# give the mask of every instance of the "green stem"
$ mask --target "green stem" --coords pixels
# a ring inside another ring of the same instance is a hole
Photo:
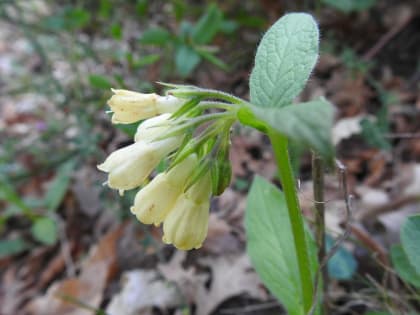
[[[295,185],[295,181],[289,157],[288,148],[288,141],[287,137],[270,128],[268,132],[273,148],[286,201],[292,230],[296,255],[300,277],[301,289],[301,294],[303,301],[304,313],[307,314],[311,308],[313,295],[313,282],[310,269],[310,263],[307,245],[305,235],[304,223],[299,204]]]

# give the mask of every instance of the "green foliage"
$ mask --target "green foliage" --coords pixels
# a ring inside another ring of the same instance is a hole
[[[28,249],[30,247],[29,246],[24,240],[20,238],[15,238],[17,239],[5,240],[0,240],[0,259],[7,256],[18,254]]]
[[[375,5],[376,1],[377,0],[321,0],[323,3],[336,9],[345,13],[349,13],[355,11],[363,11],[368,9],[374,5]]]
[[[366,118],[365,118],[360,121],[360,125],[362,129],[362,135],[367,143],[373,147],[379,148],[385,150],[390,150],[391,148],[391,144],[386,140],[382,131],[378,124],[378,123],[372,121]]]
[[[215,4],[211,4],[204,15],[200,19],[195,25],[192,30],[191,35],[191,39],[194,44],[202,45],[210,43],[214,37],[221,28],[221,24],[223,20],[223,15],[222,13]]]
[[[420,274],[420,215],[415,215],[408,218],[403,225],[401,231],[401,240],[403,248],[411,265],[413,266],[419,276]]]
[[[255,59],[255,64],[250,77],[250,90],[251,102],[255,105],[262,107],[282,107],[290,104],[295,97],[301,92],[315,64],[318,57],[318,48],[319,34],[317,24],[310,15],[302,13],[294,13],[286,15],[277,21],[265,34],[258,47]]]
[[[250,83],[251,105],[239,113],[239,119],[245,124],[251,125],[261,130],[271,128],[287,136],[290,140],[318,151],[321,155],[330,160],[334,153],[331,141],[331,130],[333,119],[333,107],[326,101],[322,99],[296,105],[290,105],[292,101],[302,90],[314,66],[318,56],[318,29],[316,23],[310,15],[299,13],[287,14],[274,24],[263,37],[257,51],[254,67],[251,74]],[[256,126],[255,118],[263,122]]]
[[[89,83],[90,83],[92,87],[100,89],[106,89],[108,90],[114,86],[105,76],[99,75],[89,75],[88,80],[89,78]]]
[[[352,73],[353,77],[354,77],[359,74],[366,74],[370,69],[372,65],[372,64],[364,60],[357,55],[353,49],[346,47],[345,47],[341,53],[340,58],[346,68]]]
[[[76,160],[69,160],[61,165],[57,170],[57,173],[53,181],[50,182],[47,192],[44,198],[44,202],[47,210],[52,211],[56,210],[60,204],[66,192],[67,192],[71,177],[76,165]]]
[[[20,197],[14,188],[6,178],[0,173],[0,200],[2,200],[8,202],[9,204],[14,206],[22,212],[30,215],[31,214],[31,210]]]
[[[88,25],[90,21],[91,17],[90,13],[82,8],[64,7],[65,8],[55,14],[48,17],[43,20],[43,26],[51,30],[56,31],[69,30],[73,30],[80,29]]]
[[[411,265],[405,252],[401,245],[394,245],[391,249],[391,258],[394,266],[399,276],[405,281],[419,288],[420,288],[420,274],[416,272],[415,268]]]
[[[285,135],[293,141],[305,146],[313,149],[320,153],[326,159],[331,159],[334,153],[331,138],[331,131],[334,113],[332,105],[324,99],[288,106],[281,108],[269,108],[253,107],[252,109],[256,117],[266,123],[272,128]]]
[[[201,59],[200,55],[191,47],[185,45],[181,45],[177,47],[175,55],[175,62],[177,71],[180,75],[184,77],[189,75],[196,67],[199,63],[200,63]]]
[[[420,235],[420,215],[413,215],[415,216],[408,217],[401,228],[401,241],[402,245],[394,245],[391,249],[391,258],[394,266],[399,276],[405,281],[419,288],[420,288],[420,247],[419,243]]]
[[[189,76],[203,59],[225,70],[228,69],[227,65],[213,54],[217,51],[217,48],[208,46],[219,32],[232,33],[236,28],[236,22],[225,20],[222,12],[215,4],[211,4],[200,18],[194,25],[186,21],[181,21],[178,32],[174,33],[162,27],[155,27],[145,31],[139,40],[140,44],[158,46],[164,48],[169,48],[170,52],[173,56],[176,71],[183,77]],[[179,1],[174,3],[177,16],[179,19],[183,16],[184,8]]]
[[[303,307],[302,301],[298,267],[289,217],[287,207],[283,193],[274,186],[262,178],[257,176],[254,180],[248,195],[246,211],[245,212],[245,225],[247,236],[247,251],[257,272],[272,294],[278,298],[287,310],[290,315],[305,314]],[[314,275],[317,267],[316,256],[316,247],[311,235],[307,231],[307,238],[310,254],[312,275]]]
[[[168,42],[168,41],[172,41],[172,35],[165,29],[161,27],[154,27],[156,28],[151,28],[147,30],[143,33],[141,38],[139,39],[139,43],[144,44],[161,46],[165,46]]]
[[[36,219],[33,225],[32,224],[31,232],[35,239],[44,244],[48,245],[52,245],[56,243],[58,234],[57,227],[57,226],[54,220],[48,217],[42,217],[37,219]]]
[[[350,280],[356,271],[357,267],[357,262],[351,253],[344,247],[340,246],[336,253],[332,256],[327,265],[328,269],[329,276],[335,279],[342,280]],[[326,234],[326,246],[328,252],[333,245],[334,239],[330,236]]]

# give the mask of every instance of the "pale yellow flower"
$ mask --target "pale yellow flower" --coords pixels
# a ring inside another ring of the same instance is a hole
[[[177,110],[182,105],[183,101],[173,96],[161,96],[154,93],[147,94],[119,89],[111,89],[114,94],[109,100],[108,103],[113,113],[112,120],[113,123],[128,124],[132,123],[164,113],[171,113]]]
[[[140,186],[162,159],[177,148],[182,143],[183,135],[170,137],[159,141],[153,141],[155,137],[159,135],[159,131],[164,132],[160,127],[155,125],[163,122],[170,117],[166,114],[165,117],[157,117],[145,122],[153,132],[146,132],[138,142],[113,152],[102,164],[98,165],[98,169],[103,171],[109,173],[108,182],[108,186],[121,191],[135,188]]]
[[[136,194],[134,205],[131,209],[131,212],[136,215],[137,219],[143,223],[159,225],[164,220],[166,216],[173,207],[177,198],[181,195],[183,188],[188,177],[197,165],[197,156],[193,153],[183,161],[168,172],[159,174],[147,185]]]
[[[163,233],[164,231],[163,241],[168,244],[172,244],[179,249],[184,250],[196,249],[200,248],[207,235],[208,227],[211,187],[211,180],[208,173],[183,194],[181,194],[176,201],[173,207],[165,218],[163,225]]]
[[[147,141],[149,142],[154,140],[158,137],[166,132],[171,126],[170,120],[171,114],[166,113],[146,120],[140,124],[138,128],[134,137],[135,142],[143,141]]]

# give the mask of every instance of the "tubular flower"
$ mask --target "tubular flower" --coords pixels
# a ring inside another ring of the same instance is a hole
[[[116,124],[129,124],[164,113],[171,113],[177,110],[182,105],[183,101],[173,96],[161,96],[154,93],[146,94],[120,89],[111,89],[114,94],[109,100],[108,103],[113,113],[112,122]]]
[[[109,173],[108,182],[109,187],[123,191],[140,186],[162,159],[177,148],[182,143],[183,136],[176,136],[157,141],[153,141],[155,137],[159,135],[159,132],[163,132],[162,127],[156,125],[164,121],[161,117],[155,117],[152,122],[148,122],[149,128],[155,132],[150,132],[137,142],[114,152],[101,164],[97,166],[99,170]]]
[[[179,249],[188,250],[201,247],[207,235],[209,218],[210,199],[211,195],[220,195],[230,183],[231,169],[229,161],[230,131],[239,114],[239,110],[246,104],[239,99],[226,93],[187,85],[163,84],[171,89],[166,91],[167,96],[160,96],[154,93],[145,94],[124,90],[112,90],[114,94],[108,102],[113,113],[112,122],[126,124],[145,119],[139,126],[134,137],[134,143],[111,154],[98,168],[108,174],[108,186],[122,191],[139,187],[163,158],[167,157],[171,164],[170,169],[158,175],[147,185],[136,193],[131,211],[141,223],[159,225],[163,222],[163,241],[168,244],[172,244]]]
[[[171,114],[166,113],[146,120],[140,124],[138,128],[134,137],[135,142],[143,141],[150,142],[154,140],[158,137],[162,135],[169,129],[171,125],[170,120]]]
[[[188,177],[197,164],[197,156],[194,153],[166,173],[162,173],[158,175],[147,185],[137,193],[134,201],[134,205],[131,209],[131,212],[136,215],[138,220],[145,224],[152,224],[159,225],[165,218],[173,206],[176,200],[181,194],[186,181]]]
[[[179,196],[174,205],[166,217],[163,224],[163,233],[164,231],[163,241],[168,244],[172,244],[179,249],[184,250],[197,249],[201,247],[203,242],[207,235],[209,215],[211,188],[211,180],[209,174],[207,173],[187,191]]]

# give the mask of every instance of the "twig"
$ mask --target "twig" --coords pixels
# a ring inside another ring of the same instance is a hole
[[[321,157],[313,151],[312,158],[312,167],[313,189],[314,202],[315,212],[315,232],[316,240],[318,247],[318,261],[323,262],[326,255],[325,238],[325,214],[324,191],[324,164]],[[328,280],[329,282],[327,268],[322,268],[320,271],[322,276],[323,288],[323,314],[329,314]]]
[[[337,238],[335,242],[331,248],[325,256],[323,260],[320,264],[317,271],[315,279],[315,289],[311,308],[308,314],[310,315],[314,314],[319,296],[319,283],[318,285],[319,280],[320,270],[325,267],[329,260],[337,251],[341,245],[348,237],[350,235],[352,218],[351,213],[351,200],[352,196],[349,195],[347,183],[347,175],[346,168],[341,161],[336,159],[335,162],[337,168],[341,176],[341,184],[343,193],[343,197],[345,204],[345,212],[346,216],[344,222],[344,232],[341,236]]]
[[[401,208],[406,205],[410,204],[419,203],[420,201],[420,195],[410,195],[408,196],[398,197],[394,200],[382,205],[372,208],[360,213],[356,218],[357,220],[362,222],[376,217],[381,214],[387,213]]]
[[[369,61],[370,60],[379,53],[379,52],[386,44],[406,27],[411,20],[412,18],[412,14],[408,14],[410,15],[405,16],[403,20],[399,23],[394,26],[377,41],[374,46],[369,49],[364,55],[362,59],[365,61]]]
[[[387,251],[367,233],[363,227],[359,225],[353,224],[351,224],[350,227],[352,234],[355,235],[358,240],[364,245],[372,251],[372,252],[377,253],[379,261],[386,266],[389,266],[389,261],[387,255]]]
[[[278,301],[271,301],[265,303],[249,305],[242,307],[231,308],[225,309],[220,311],[220,313],[231,314],[237,314],[251,312],[264,310],[272,308],[279,307],[280,305]]]
[[[420,138],[420,133],[390,133],[385,135],[385,137],[389,139],[411,139]]]

